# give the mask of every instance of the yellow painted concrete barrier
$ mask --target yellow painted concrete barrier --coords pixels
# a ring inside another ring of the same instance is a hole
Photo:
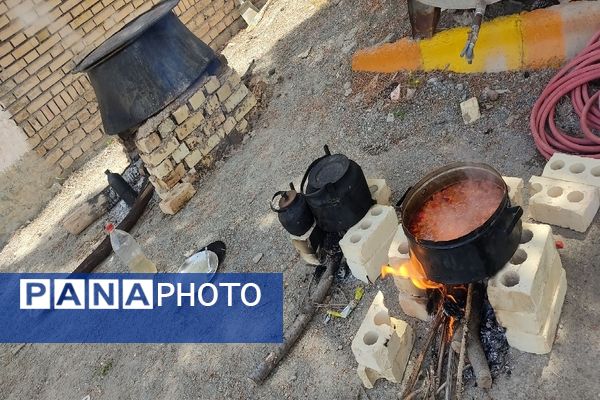
[[[496,72],[523,69],[535,69],[558,66],[578,53],[600,27],[600,1],[579,1],[521,14],[502,17],[483,23],[475,49],[475,57],[471,65],[459,55],[467,39],[469,28],[461,27],[440,32],[430,39],[415,41],[404,38],[399,41],[357,51],[352,58],[352,69],[356,71],[379,72],[448,70],[461,73],[478,72]]]

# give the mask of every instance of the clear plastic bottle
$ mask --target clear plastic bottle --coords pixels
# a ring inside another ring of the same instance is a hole
[[[105,230],[110,236],[110,242],[115,253],[122,262],[128,266],[131,272],[144,273],[156,273],[157,271],[156,265],[145,256],[140,246],[134,238],[128,233],[121,230],[115,229],[114,224],[110,223],[106,225]]]

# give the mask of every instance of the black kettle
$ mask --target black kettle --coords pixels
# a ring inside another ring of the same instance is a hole
[[[314,222],[314,217],[307,203],[304,195],[296,191],[292,183],[290,183],[290,191],[279,191],[274,194],[270,204],[271,210],[278,213],[278,219],[286,231],[295,236],[302,236],[311,228]],[[279,197],[278,208],[275,208],[273,203],[277,197]]]
[[[331,154],[328,146],[324,146],[325,155],[311,163],[302,180],[301,188],[318,226],[326,232],[340,232],[345,231],[357,223],[363,218],[374,203],[364,173],[359,165],[342,154]]]

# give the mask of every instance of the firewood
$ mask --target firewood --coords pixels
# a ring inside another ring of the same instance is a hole
[[[456,390],[457,396],[461,396],[463,389],[463,373],[465,362],[465,357],[467,337],[469,336],[469,323],[471,318],[472,310],[472,306],[473,288],[474,284],[469,284],[468,287],[465,312],[459,356],[458,364],[457,369],[457,375]],[[471,335],[475,334],[473,331]],[[478,331],[477,334],[478,337]]]
[[[77,235],[107,212],[109,208],[109,199],[104,191],[99,193],[79,206],[64,219],[62,224],[69,233]]]
[[[474,284],[473,292],[471,316],[468,324],[468,328],[471,333],[468,338],[466,348],[468,357],[475,375],[477,386],[483,389],[489,389],[492,385],[492,378],[488,362],[481,343],[479,335],[481,322],[481,316],[484,297],[484,291],[483,284]]]

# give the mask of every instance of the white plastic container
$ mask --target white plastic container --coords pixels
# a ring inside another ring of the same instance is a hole
[[[110,241],[113,249],[118,258],[125,264],[128,266],[131,272],[142,273],[156,273],[157,271],[156,265],[145,256],[140,246],[134,238],[128,233],[121,230],[115,229],[114,224],[110,223],[106,225],[105,230],[110,236]]]

